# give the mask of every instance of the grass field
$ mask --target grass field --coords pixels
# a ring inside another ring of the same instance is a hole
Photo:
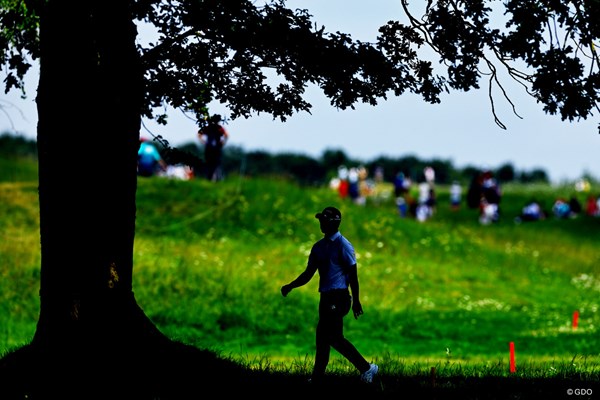
[[[278,289],[303,271],[311,245],[322,236],[314,214],[328,204],[340,207],[344,216],[341,231],[356,247],[364,315],[357,320],[347,317],[345,333],[367,358],[385,366],[387,372],[413,376],[428,375],[434,366],[439,376],[458,374],[465,377],[508,376],[509,342],[515,343],[517,374],[530,378],[573,375],[598,381],[600,357],[600,279],[598,246],[600,219],[586,216],[561,221],[552,217],[542,221],[517,224],[514,219],[529,198],[541,199],[548,210],[556,197],[576,194],[584,205],[586,193],[576,193],[571,186],[504,186],[500,222],[488,226],[479,225],[477,211],[463,207],[458,211],[450,211],[447,188],[438,187],[438,208],[433,218],[425,222],[399,217],[391,198],[381,198],[361,206],[340,199],[330,188],[306,188],[278,178],[248,179],[232,176],[216,184],[202,180],[178,181],[155,177],[139,181],[137,223],[134,262],[134,290],[138,303],[163,332],[174,338],[201,348],[212,349],[254,368],[271,368],[302,373],[311,370],[318,299],[316,279],[283,299]],[[34,178],[13,173],[0,181],[0,353],[30,341],[37,321],[40,258],[37,183]],[[332,370],[342,373],[351,369],[333,353]],[[578,328],[572,326],[574,311],[579,312]]]

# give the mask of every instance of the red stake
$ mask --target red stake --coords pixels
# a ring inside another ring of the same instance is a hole
[[[579,314],[578,310],[575,310],[573,314],[573,320],[572,325],[573,329],[576,329],[578,325],[578,322]]]
[[[510,342],[509,344],[510,356],[510,373],[514,373],[516,372],[515,357],[515,353],[514,342]]]

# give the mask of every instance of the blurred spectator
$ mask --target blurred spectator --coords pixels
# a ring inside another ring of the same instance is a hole
[[[499,185],[493,175],[489,170],[482,173],[480,179],[480,215],[479,222],[485,225],[493,222],[497,222],[499,220],[500,212],[500,207],[501,193]]]
[[[586,205],[586,215],[595,217],[600,216],[600,196],[597,198],[590,194],[587,198]]]
[[[408,210],[408,204],[407,197],[410,185],[410,180],[405,178],[404,173],[398,172],[395,176],[393,181],[394,189],[394,194],[396,202],[396,206],[401,217],[406,217]]]
[[[152,176],[162,171],[166,171],[167,165],[161,156],[158,150],[154,144],[145,138],[142,138],[138,152],[138,175],[146,177]]]
[[[348,197],[349,191],[349,183],[348,178],[349,172],[348,168],[344,165],[340,165],[338,168],[338,178],[339,180],[338,191],[340,198],[344,199],[344,198]]]
[[[571,210],[569,204],[566,200],[562,198],[558,198],[554,203],[552,209],[554,215],[558,218],[570,218],[572,214],[571,215]]]
[[[360,165],[357,170],[358,171],[359,185],[359,197],[355,200],[356,204],[365,206],[367,198],[371,196],[373,192],[375,183],[373,179],[369,178],[369,172],[366,167]]]
[[[198,136],[201,142],[204,146],[205,166],[206,170],[205,175],[208,180],[217,181],[222,179],[221,163],[222,161],[222,150],[228,139],[228,133],[221,124],[222,120],[221,115],[215,114],[208,119],[208,123],[198,131]]]
[[[435,205],[435,194],[433,189],[431,185],[427,182],[421,182],[418,186],[419,195],[418,196],[418,202],[416,210],[416,216],[417,220],[421,222],[425,221],[430,218],[433,214]]]
[[[582,212],[582,208],[581,204],[578,199],[574,196],[571,196],[569,200],[569,206],[571,211],[572,217],[576,217],[577,216]]]
[[[489,203],[483,198],[480,208],[480,212],[479,221],[482,225],[488,225],[493,222],[497,222],[499,219],[499,209],[497,204],[493,203]]]
[[[394,193],[395,197],[399,197],[404,195],[406,193],[407,189],[405,185],[405,178],[404,173],[400,172],[398,172],[395,176],[393,181],[394,189]]]
[[[426,166],[424,169],[424,173],[425,181],[431,186],[435,185],[434,184],[435,178],[435,170],[430,166]]]
[[[532,200],[532,201],[526,204],[522,209],[520,216],[515,219],[515,222],[528,221],[535,221],[542,220],[546,218],[546,213],[539,204],[536,200]]]
[[[587,179],[583,178],[578,180],[577,180],[575,184],[575,190],[578,192],[589,192],[591,188],[591,184],[590,183]]]
[[[193,179],[194,176],[192,168],[186,165],[180,164],[175,165],[168,165],[166,169],[165,176],[169,178],[183,180],[188,180]]]
[[[395,203],[399,214],[402,218],[406,217],[409,209],[409,205],[407,202],[406,198],[403,196],[398,196],[400,197],[396,197]]]
[[[357,168],[351,167],[348,172],[348,183],[349,181],[348,193],[351,200],[356,203],[360,202],[359,172]]]
[[[481,189],[482,179],[480,174],[476,174],[472,177],[467,193],[467,199],[466,197],[467,206],[471,209],[477,209],[480,207],[481,199]]]
[[[453,181],[453,182],[450,187],[450,205],[452,210],[457,210],[461,207],[460,206],[462,195],[462,188],[458,181]]]

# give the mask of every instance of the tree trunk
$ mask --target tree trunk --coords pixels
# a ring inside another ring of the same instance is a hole
[[[132,291],[133,257],[136,211],[137,167],[143,86],[143,71],[135,45],[137,31],[129,8],[131,2],[123,0],[51,0],[44,2],[40,17],[40,78],[37,92],[41,258],[40,315],[32,342],[0,359],[0,398],[62,399],[121,398],[131,399],[188,398],[206,391],[206,384],[219,385],[219,378],[234,379],[244,370],[234,363],[221,359],[215,353],[171,340],[161,333],[138,305]],[[236,389],[235,385],[218,388],[222,394]]]
[[[136,169],[140,122],[141,71],[135,45],[136,30],[128,10],[128,3],[121,0],[83,2],[73,1],[49,1],[41,17],[40,32],[41,41],[40,78],[37,96],[41,254],[40,316],[33,344],[52,345],[90,340],[85,336],[98,335],[115,344],[133,335],[137,337],[150,327],[140,330],[143,312],[137,309],[132,292],[133,250],[135,222]]]
[[[37,95],[41,256],[40,313],[36,331],[31,343],[2,362],[0,375],[21,397],[24,393],[35,398],[64,398],[69,395],[91,398],[103,394],[106,398],[127,397],[127,392],[155,397],[159,391],[185,387],[172,382],[183,379],[186,371],[200,372],[184,364],[201,364],[198,356],[206,353],[170,340],[159,331],[137,304],[132,289],[133,253],[136,214],[137,158],[141,120],[140,106],[143,93],[143,73],[135,46],[136,30],[129,8],[129,2],[124,0],[64,1],[50,0],[45,3],[40,22],[40,77]]]

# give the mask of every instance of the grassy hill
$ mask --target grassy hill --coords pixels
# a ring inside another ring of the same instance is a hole
[[[438,207],[432,219],[424,222],[399,217],[392,198],[370,199],[364,207],[339,198],[330,188],[305,188],[287,180],[274,178],[249,179],[232,176],[217,184],[203,180],[179,181],[158,177],[139,180],[136,244],[134,258],[134,290],[139,304],[163,332],[176,339],[204,349],[211,349],[255,368],[278,368],[301,374],[311,370],[318,299],[316,279],[283,299],[278,289],[303,271],[311,245],[321,236],[314,214],[329,204],[339,207],[343,214],[341,232],[353,242],[357,253],[364,315],[357,320],[347,318],[345,333],[365,356],[400,376],[426,376],[433,366],[439,375],[508,376],[508,342],[515,342],[518,372],[531,379],[571,375],[597,380],[599,368],[600,284],[598,243],[600,219],[584,216],[565,220],[554,219],[517,224],[514,220],[527,200],[537,198],[549,209],[555,198],[576,195],[584,205],[586,193],[577,193],[571,187],[529,186],[504,186],[500,222],[488,226],[479,225],[477,211],[463,207],[457,211],[450,210],[447,187],[438,188]],[[0,262],[3,266],[0,292],[0,353],[30,340],[38,317],[39,251],[37,181],[14,174],[0,183]],[[351,367],[332,353],[332,368],[341,373],[351,372]],[[573,312],[579,311],[578,328],[572,328]]]

